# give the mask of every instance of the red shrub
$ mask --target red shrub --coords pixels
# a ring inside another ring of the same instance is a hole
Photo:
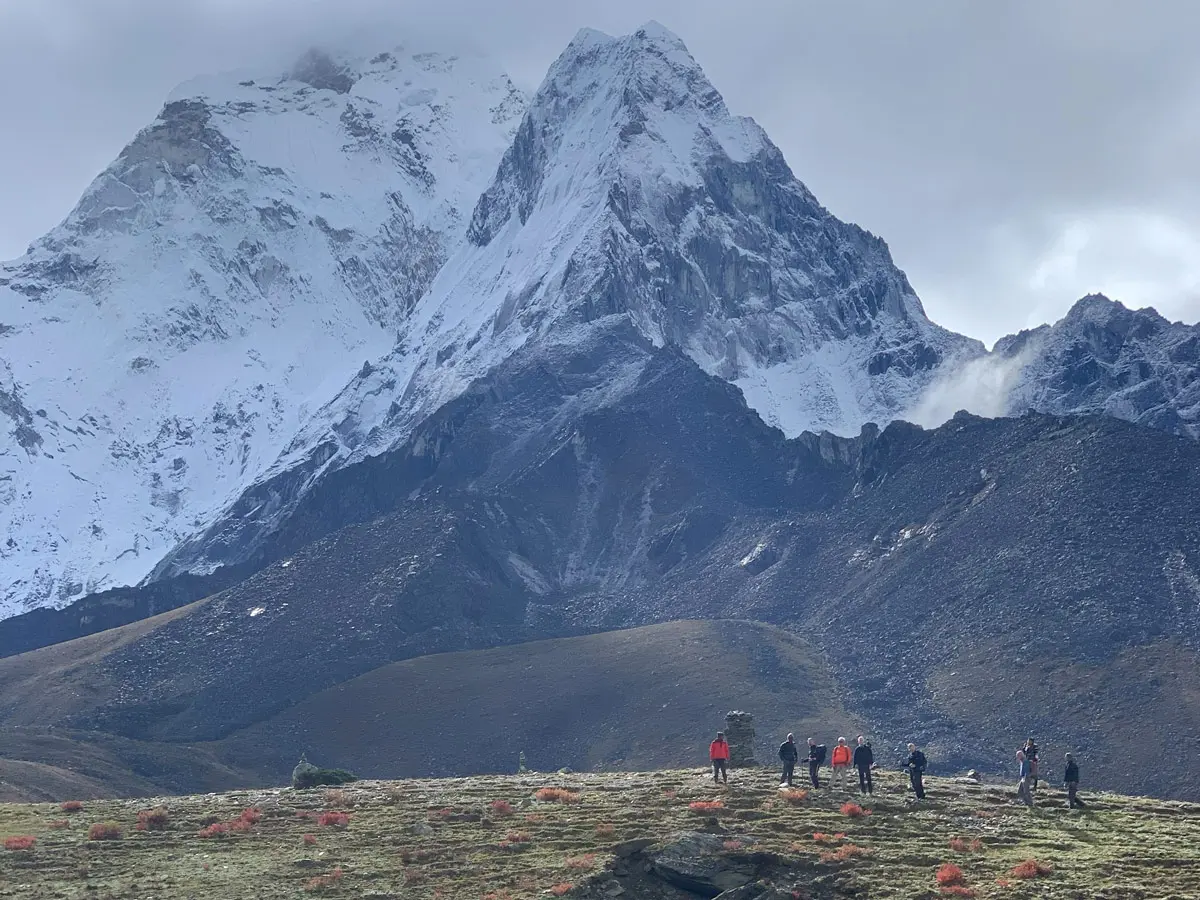
[[[341,828],[347,828],[349,821],[349,815],[342,812],[324,812],[317,818],[318,825]]]
[[[240,818],[227,822],[228,831],[232,833],[243,834],[249,833],[253,827],[253,823],[249,821]]]
[[[48,823],[49,828],[57,830],[65,829],[70,827],[70,821],[63,819],[65,820],[53,820]]]
[[[505,800],[496,800],[491,803],[490,807],[494,815],[498,817],[507,817],[514,814],[514,809],[511,803]]]
[[[225,822],[218,822],[209,825],[203,828],[198,832],[197,836],[204,839],[215,837],[229,833],[230,829],[229,823]]]
[[[509,843],[514,844],[527,843],[532,840],[531,836],[526,832],[520,831],[511,832],[507,835],[506,839]]]
[[[976,891],[969,887],[962,885],[949,885],[940,887],[940,893],[944,896],[951,896],[973,898],[977,896]]]
[[[730,852],[735,852],[743,849],[745,845],[742,841],[735,839],[725,840],[723,844],[723,850]]]
[[[573,890],[574,884],[564,882],[555,885],[549,888],[549,893],[554,896],[559,897],[564,896]]]
[[[689,809],[694,812],[701,813],[710,813],[719,811],[724,809],[724,801],[716,800],[714,801],[694,801],[689,804]]]
[[[830,839],[830,836],[825,833],[821,832],[815,832],[813,835],[813,840],[817,842],[824,842]]]
[[[84,807],[82,802],[78,801],[68,801],[61,804],[60,809],[64,812],[70,813],[82,811]]]
[[[112,822],[94,823],[89,829],[87,840],[91,841],[118,840],[122,838],[123,832],[119,824]]]
[[[984,849],[984,845],[981,839],[977,838],[971,841],[969,849],[973,852],[982,852]]]
[[[781,793],[781,798],[786,802],[792,805],[799,805],[805,802],[810,794],[807,790],[789,790]]]
[[[855,857],[869,855],[870,851],[851,842],[840,847],[835,851],[826,851],[822,852],[820,857],[822,862],[844,862]]]
[[[1029,859],[1019,864],[1011,870],[1011,876],[1022,879],[1032,879],[1048,875],[1052,872],[1051,867],[1040,862],[1034,859]]]
[[[305,890],[314,892],[318,892],[337,887],[345,875],[343,871],[339,866],[329,874],[314,877],[306,881],[304,885]]]
[[[310,833],[307,833],[302,836],[302,840],[304,844],[308,846],[314,846],[317,842],[316,836]]]
[[[423,883],[428,880],[428,874],[418,869],[407,869],[404,873],[404,882],[406,886],[414,886]]]
[[[36,838],[32,836],[15,836],[4,839],[4,849],[11,851],[25,851],[32,850],[36,843]]]
[[[565,861],[565,866],[568,870],[577,871],[589,871],[595,868],[596,860],[596,854],[589,853],[579,857],[567,858]]]
[[[606,838],[610,838],[614,836],[616,832],[616,829],[614,825],[607,823],[600,823],[595,826],[595,832],[598,837]]]
[[[944,863],[937,870],[935,877],[939,885],[948,886],[961,885],[965,883],[965,876],[963,870],[958,866],[952,863]]]
[[[663,794],[664,798],[668,800],[673,800],[677,798],[678,792],[676,789],[664,789]]]
[[[166,830],[168,823],[168,810],[162,806],[151,809],[145,809],[138,812],[136,830],[141,831],[161,831]]]
[[[535,794],[535,798],[540,801],[551,802],[556,802],[566,804],[572,804],[579,803],[581,799],[579,792],[573,792],[563,788],[553,787],[546,787],[538,790]]]
[[[866,810],[858,804],[849,800],[839,809],[842,815],[852,818],[862,818],[870,815],[870,810]]]
[[[525,820],[528,824],[535,825],[539,825],[545,823],[546,819],[546,816],[541,814],[529,814],[525,816]]]
[[[239,819],[252,825],[256,824],[262,820],[262,812],[257,808],[252,807],[244,810],[240,815]]]

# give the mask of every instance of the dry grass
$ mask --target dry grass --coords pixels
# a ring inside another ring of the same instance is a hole
[[[1033,812],[1013,805],[1007,791],[929,778],[927,803],[908,804],[905,781],[899,773],[880,772],[870,818],[845,818],[841,801],[817,790],[799,807],[780,801],[773,773],[737,772],[728,787],[717,787],[697,769],[670,772],[497,777],[356,784],[345,788],[354,810],[350,828],[313,828],[327,810],[324,791],[245,791],[156,801],[88,801],[88,813],[100,824],[110,823],[124,839],[89,845],[85,821],[64,829],[49,828],[58,804],[0,805],[0,838],[32,836],[36,842],[29,851],[0,853],[0,896],[21,900],[96,900],[107,897],[215,897],[224,900],[288,900],[299,897],[402,897],[406,900],[540,900],[550,895],[599,900],[617,839],[661,838],[703,823],[690,804],[719,804],[726,853],[777,858],[794,874],[842,872],[849,887],[874,900],[946,896],[1039,900],[1075,900],[1078,896],[1111,900],[1182,900],[1200,895],[1200,868],[1194,849],[1200,842],[1200,806],[1089,793],[1087,812],[1066,810],[1059,791],[1043,789]],[[500,797],[532,798],[545,786],[579,795],[579,803],[545,802],[536,813],[513,815],[500,825],[491,804]],[[956,837],[970,852],[975,841],[986,842],[987,852],[954,860],[962,878],[939,883],[934,875]],[[139,812],[164,806],[171,810],[167,830],[136,831]],[[203,840],[203,829],[238,822],[237,826]],[[1034,881],[1015,874],[1030,868],[1039,873]],[[452,809],[446,818],[430,818],[428,812]],[[805,882],[782,885],[799,891]]]

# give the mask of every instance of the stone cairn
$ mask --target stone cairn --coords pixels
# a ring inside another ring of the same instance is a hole
[[[759,766],[754,757],[754,750],[756,735],[751,714],[740,711],[732,711],[726,714],[724,732],[730,747],[729,768],[745,768]]]

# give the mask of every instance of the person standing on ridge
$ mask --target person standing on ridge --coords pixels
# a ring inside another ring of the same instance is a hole
[[[839,737],[838,742],[833,751],[832,758],[832,784],[835,789],[839,787],[843,790],[847,790],[847,774],[852,758],[851,749],[847,746],[845,737]]]
[[[873,794],[873,789],[871,769],[873,764],[873,752],[869,743],[865,741],[864,736],[860,735],[857,739],[857,745],[854,750],[852,761],[858,773],[861,794]]]
[[[1077,793],[1080,777],[1079,768],[1072,754],[1068,751],[1065,755],[1066,763],[1064,782],[1067,789],[1070,808],[1085,808],[1086,804],[1078,798]]]
[[[722,782],[727,784],[727,769],[730,756],[730,749],[723,732],[718,732],[715,739],[710,745],[710,758],[712,765],[714,783]]]
[[[794,741],[794,735],[789,733],[779,749],[779,757],[782,762],[782,768],[781,785],[793,786],[794,767],[799,757],[799,752]]]
[[[819,777],[819,768],[823,764],[825,757],[825,746],[816,744],[815,739],[810,737],[807,742],[809,749],[808,764],[811,783],[814,788],[820,788]]]
[[[1034,741],[1033,737],[1029,737],[1022,749],[1026,758],[1030,765],[1030,776],[1032,780],[1032,789],[1036,790],[1039,781],[1038,766],[1038,749]]]
[[[918,749],[914,743],[909,743],[907,747],[910,754],[906,763],[906,767],[909,773],[912,788],[918,800],[925,800],[925,793],[923,783],[923,776],[927,763],[925,755]]]
[[[1030,785],[1032,766],[1030,761],[1024,750],[1018,750],[1016,755],[1019,765],[1019,780],[1017,790],[1017,797],[1019,801],[1030,807],[1034,806]]]

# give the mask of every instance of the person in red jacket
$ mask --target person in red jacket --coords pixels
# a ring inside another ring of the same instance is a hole
[[[852,759],[852,755],[844,737],[839,737],[837,746],[833,750],[831,761],[833,774],[832,783],[834,788],[840,787],[843,791],[847,789],[847,775]]]
[[[728,778],[727,773],[728,760],[730,755],[728,743],[725,738],[723,732],[718,732],[714,741],[710,745],[710,759],[712,764],[714,783],[727,783]]]

